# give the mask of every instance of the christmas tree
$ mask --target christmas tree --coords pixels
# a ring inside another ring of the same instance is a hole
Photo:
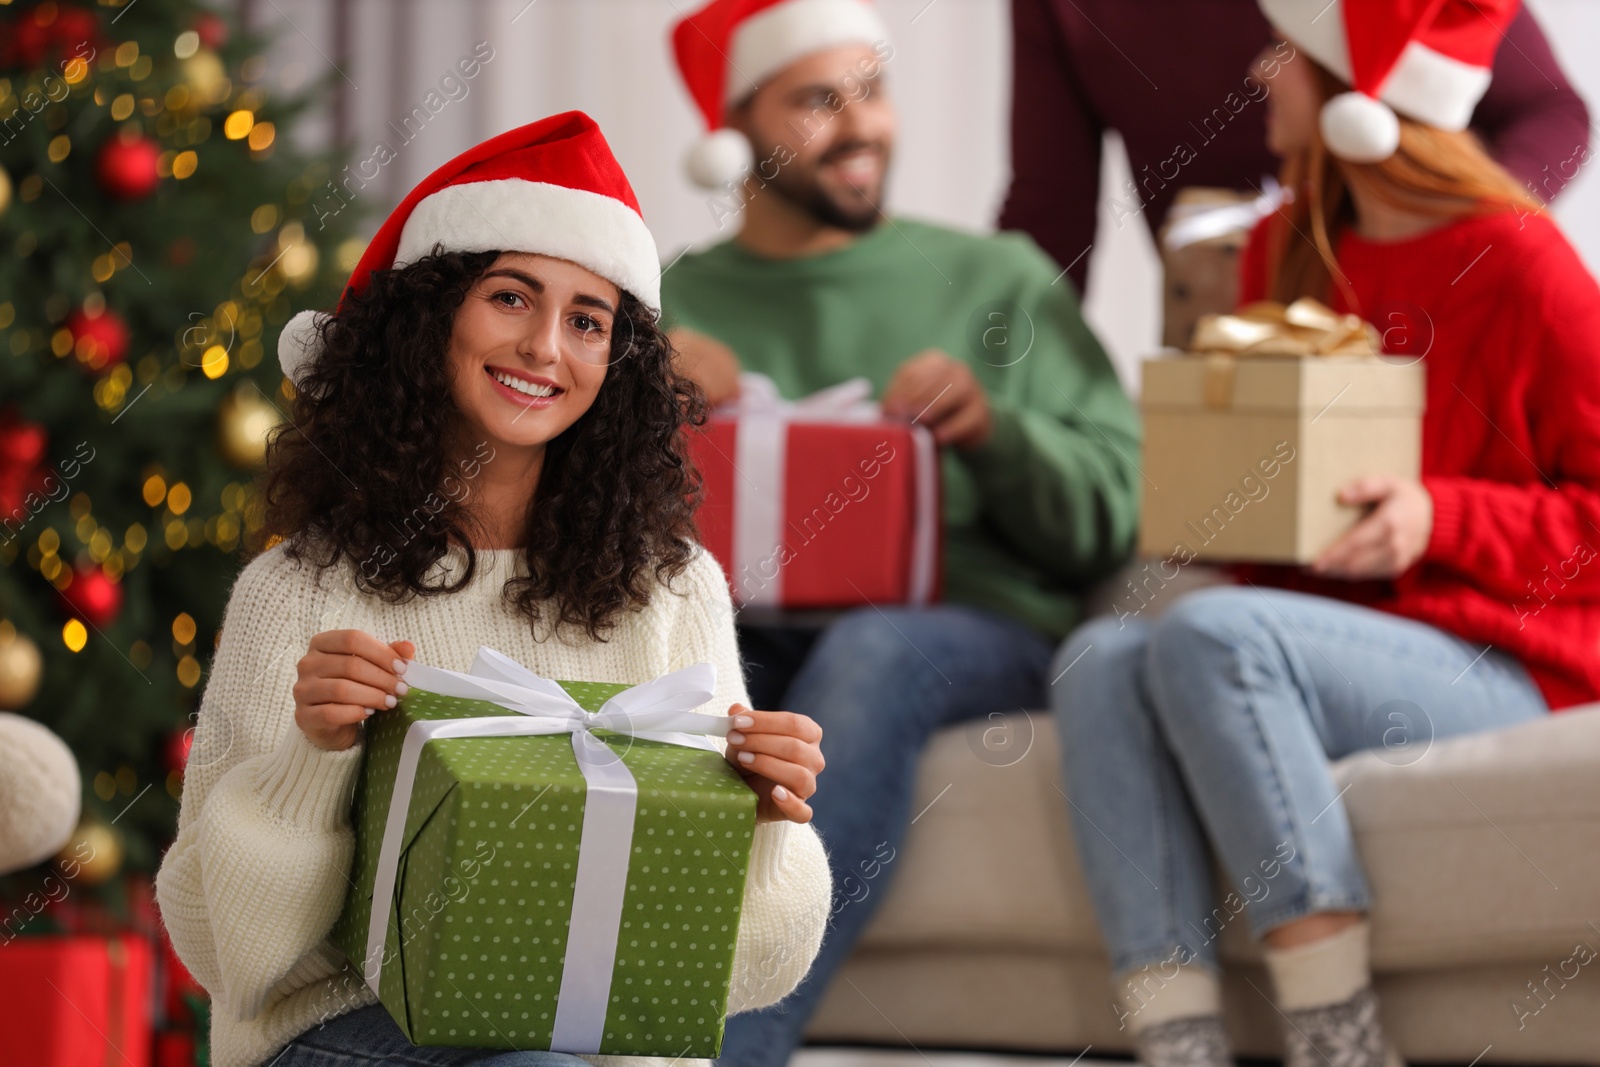
[[[111,901],[125,879],[152,872],[173,832],[202,681],[248,533],[262,520],[256,480],[269,433],[284,420],[291,395],[273,354],[278,331],[294,310],[331,304],[364,246],[354,232],[361,204],[331,212],[328,189],[341,161],[297,149],[287,134],[320,86],[289,100],[270,92],[262,40],[243,35],[212,10],[187,0],[138,0],[86,6],[42,2],[0,5],[0,708],[34,718],[56,731],[75,752],[84,783],[83,818],[70,871],[73,897]],[[0,879],[0,900],[37,889],[41,869]]]

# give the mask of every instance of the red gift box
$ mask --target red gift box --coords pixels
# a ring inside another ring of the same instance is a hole
[[[109,936],[45,936],[17,938],[0,949],[0,1003],[6,1021],[0,1027],[0,1063],[46,1067],[150,1067],[151,1033],[152,959],[149,941],[135,933]]]
[[[741,398],[720,407],[707,424],[689,435],[691,457],[702,473],[704,498],[697,520],[704,545],[723,566],[736,604],[800,609],[837,608],[869,604],[920,604],[938,600],[942,585],[942,524],[939,453],[926,427],[884,419],[866,396],[871,384],[858,378],[793,403],[779,400],[770,378],[748,373],[741,376]]]

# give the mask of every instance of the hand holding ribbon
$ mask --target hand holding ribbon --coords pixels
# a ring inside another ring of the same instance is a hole
[[[937,443],[967,449],[981,446],[993,435],[994,415],[987,393],[969,364],[938,349],[926,349],[909,358],[899,366],[885,387],[883,405],[886,415],[907,419],[929,428]],[[1012,356],[1007,350],[1012,323],[1004,312],[994,312],[998,317],[993,326],[995,355],[1004,356],[1003,365],[1026,354]]]

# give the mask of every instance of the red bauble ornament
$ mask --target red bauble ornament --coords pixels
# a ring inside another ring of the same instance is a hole
[[[69,315],[65,325],[73,337],[74,350],[90,369],[100,371],[120,363],[126,356],[130,341],[130,333],[126,324],[116,312],[106,308],[95,315],[81,309]]]
[[[75,568],[72,582],[59,592],[63,610],[69,614],[79,616],[97,628],[103,629],[118,618],[123,602],[123,590],[120,583],[112,580],[97,566]]]
[[[137,136],[129,137],[119,135],[107,141],[101,149],[96,164],[96,176],[101,187],[109,196],[126,201],[141,199],[153,193],[160,181],[158,166],[160,148],[154,140]]]
[[[46,51],[54,41],[47,26],[39,24],[34,17],[25,17],[11,22],[4,27],[6,32],[0,40],[0,61],[7,67],[37,67],[42,64]]]
[[[189,727],[171,734],[168,739],[166,749],[166,759],[168,770],[182,773],[186,765],[193,743],[194,730]]]
[[[58,8],[58,13],[52,28],[54,37],[64,58],[89,58],[104,46],[105,38],[101,35],[99,16],[90,10],[64,5]]]
[[[214,13],[206,13],[199,16],[192,25],[204,47],[214,50],[225,44],[228,38],[228,30],[226,21]]]
[[[0,411],[0,469],[35,466],[43,460],[47,441],[46,432],[43,424],[23,420],[16,405],[8,405]]]
[[[50,4],[38,6],[0,24],[0,67],[37,67],[45,65],[46,58],[58,57],[63,64],[76,58],[89,59],[105,47],[105,40],[100,32],[99,19],[93,12],[73,7]]]
[[[41,466],[48,437],[42,424],[21,421],[13,408],[0,413],[0,515],[12,516],[23,507],[29,493],[42,491],[45,476]]]

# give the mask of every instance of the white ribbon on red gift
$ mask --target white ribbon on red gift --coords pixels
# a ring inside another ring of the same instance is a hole
[[[692,711],[714,696],[716,673],[712,663],[698,663],[616,693],[594,713],[587,712],[558,683],[540,676],[493,649],[481,647],[467,674],[412,662],[403,676],[410,687],[446,696],[489,701],[519,714],[416,721],[409,726],[403,741],[377,864],[363,976],[371,989],[378,993],[407,815],[422,746],[431,739],[571,734],[574,753],[587,785],[575,888],[550,1051],[598,1053],[608,1006],[627,877],[638,791],[637,783],[621,758],[590,731],[604,729],[649,740],[719,751],[708,735],[726,735],[731,719]]]
[[[870,399],[872,385],[866,377],[855,377],[795,401],[783,400],[770,376],[752,372],[742,372],[739,395],[716,407],[716,414],[737,419],[734,465],[741,485],[735,490],[731,578],[741,604],[775,606],[782,602],[783,569],[780,565],[770,580],[758,570],[759,584],[746,591],[739,579],[747,568],[778,557],[783,538],[788,426],[794,422],[865,424],[883,420],[881,407]],[[916,484],[916,508],[909,573],[908,603],[923,604],[931,598],[935,576],[938,525],[937,503],[938,453],[932,434],[923,426],[910,424]]]

